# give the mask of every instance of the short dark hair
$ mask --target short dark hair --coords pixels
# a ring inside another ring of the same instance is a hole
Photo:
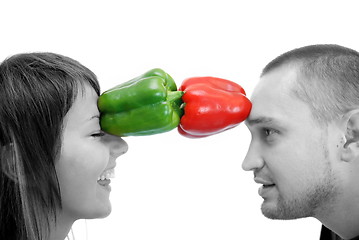
[[[55,163],[61,147],[61,140],[64,117],[72,105],[78,93],[83,91],[85,84],[91,85],[99,96],[100,90],[95,74],[75,60],[58,54],[50,53],[26,53],[16,55],[4,60],[0,66],[0,214],[0,239],[24,239],[46,239],[47,235],[42,234],[48,230],[50,221],[56,220],[56,209],[61,207],[61,195],[55,167]]]
[[[279,67],[284,66],[294,66],[298,74],[297,80],[293,86],[293,93],[300,99],[309,104],[311,108],[314,117],[321,123],[327,123],[338,118],[346,112],[359,107],[359,53],[352,49],[333,44],[322,44],[320,45],[312,45],[299,48],[289,51],[279,56],[266,65],[262,72],[262,76]]]

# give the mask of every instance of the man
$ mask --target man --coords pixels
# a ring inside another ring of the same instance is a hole
[[[253,107],[246,124],[252,135],[250,147],[242,165],[244,170],[254,172],[254,181],[262,185],[259,189],[259,194],[264,200],[261,207],[263,215],[272,219],[292,219],[308,217],[313,217],[319,220],[323,225],[321,239],[359,239],[359,53],[353,50],[336,45],[315,45],[292,50],[276,58],[266,66],[261,74],[261,78],[252,95]]]

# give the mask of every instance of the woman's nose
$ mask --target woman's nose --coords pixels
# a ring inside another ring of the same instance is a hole
[[[251,142],[247,153],[245,158],[242,163],[242,169],[246,171],[254,171],[257,169],[259,169],[263,168],[264,165],[264,161],[262,157],[258,148],[256,148],[256,145]]]
[[[128,151],[128,145],[126,141],[125,141],[120,137],[114,135],[106,134],[105,136],[105,140],[108,145],[109,143],[109,147],[111,156],[116,158],[124,154]]]

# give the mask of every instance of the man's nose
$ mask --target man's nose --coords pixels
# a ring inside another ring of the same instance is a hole
[[[242,163],[242,169],[246,171],[254,171],[254,170],[263,168],[264,164],[264,161],[262,155],[261,157],[261,153],[260,149],[255,143],[251,142],[247,153],[245,158]]]
[[[105,138],[107,143],[108,145],[109,143],[110,154],[111,156],[116,158],[124,154],[128,151],[128,145],[126,141],[125,141],[120,137],[114,135],[106,134]]]

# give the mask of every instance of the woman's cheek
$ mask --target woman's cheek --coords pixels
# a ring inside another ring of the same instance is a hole
[[[99,175],[104,171],[108,164],[109,160],[109,149],[106,145],[101,142],[97,142],[97,144],[94,144],[88,149],[87,154],[88,165],[92,168],[97,170],[98,175]]]

